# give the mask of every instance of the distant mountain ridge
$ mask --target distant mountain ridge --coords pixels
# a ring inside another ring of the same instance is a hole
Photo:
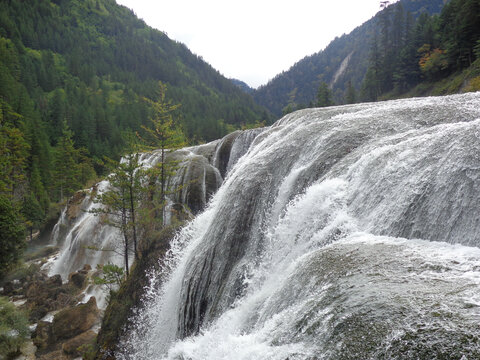
[[[167,84],[168,90],[167,96],[173,101],[182,104],[181,110],[184,127],[191,139],[212,140],[222,136],[228,131],[219,121],[233,126],[260,121],[264,111],[246,94],[211,66],[189,50],[185,45],[172,40],[164,33],[148,26],[130,10],[112,0],[34,0],[26,2],[13,0],[0,2],[0,35],[27,49],[52,54],[59,74],[54,74],[55,81],[47,86],[34,80],[28,86],[32,88],[38,84],[42,91],[50,92],[56,88],[65,88],[66,75],[76,78],[94,90],[100,81],[117,82],[124,94],[129,89],[136,99],[153,96],[154,84],[159,80]],[[129,119],[122,119],[122,124],[128,126]],[[32,69],[21,69],[33,73],[38,70]]]
[[[273,80],[254,91],[253,96],[256,101],[267,108],[278,117],[282,114],[282,109],[289,104],[293,104],[299,107],[308,106],[314,99],[320,82],[323,81],[329,84],[337,101],[343,97],[349,82],[358,90],[367,72],[369,54],[376,24],[379,14],[356,28],[350,33],[334,39],[324,50],[304,58],[292,66],[289,70],[277,75]],[[414,17],[422,13],[435,14],[440,12],[447,0],[401,0],[404,10],[412,13]]]
[[[251,87],[246,83],[240,80],[236,79],[230,79],[232,82],[234,84],[246,93],[251,94],[254,92],[254,89]]]
[[[152,102],[159,101],[162,109],[174,108],[175,134],[183,132],[188,143],[193,144],[217,139],[236,129],[268,123],[270,119],[268,111],[255,103],[251,95],[247,94],[182,44],[172,40],[164,33],[148,26],[130,10],[112,0],[0,0],[0,205],[12,213],[18,223],[25,221],[32,233],[42,227],[53,213],[51,203],[62,202],[76,191],[90,184],[109,171],[105,158],[118,159],[124,154],[136,150],[144,127],[152,128],[151,117],[158,117],[159,110],[152,111]]]

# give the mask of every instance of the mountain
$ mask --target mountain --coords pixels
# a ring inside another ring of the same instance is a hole
[[[232,82],[234,84],[245,92],[249,94],[252,94],[254,91],[254,89],[252,88],[246,83],[240,80],[236,79],[230,79]]]
[[[119,101],[128,102],[142,96],[151,96],[155,82],[160,80],[168,85],[168,93],[172,101],[182,103],[183,124],[189,136],[207,140],[220,137],[222,132],[207,129],[218,127],[217,122],[221,119],[227,124],[236,126],[243,123],[252,123],[262,118],[262,109],[216,70],[190,51],[185,45],[171,40],[166,34],[151,28],[135,16],[133,12],[111,0],[39,0],[29,1],[27,7],[23,1],[15,0],[1,3],[0,30],[2,37],[12,40],[19,51],[25,53],[23,62],[30,63],[20,69],[23,77],[32,77],[40,71],[34,61],[51,62],[42,66],[51,70],[46,79],[24,79],[23,83],[31,93],[36,87],[46,94],[58,88],[66,88],[66,83],[71,79],[82,83],[94,92],[98,90],[105,91],[105,82],[114,87]],[[131,117],[117,121],[123,124],[132,121]],[[126,96],[127,91],[134,92]]]
[[[75,191],[94,181],[108,170],[104,165],[104,156],[117,159],[127,151],[126,144],[145,126],[151,126],[149,119],[152,115],[151,102],[162,98],[160,81],[166,85],[164,104],[181,105],[173,114],[190,144],[216,139],[238,128],[255,126],[270,121],[267,110],[257,105],[252,98],[182,44],[171,40],[166,34],[148,26],[131,11],[111,0],[1,0],[0,5],[0,201],[17,222],[24,222],[31,231],[42,226],[51,212],[50,203],[63,201]]]
[[[288,70],[278,75],[267,84],[257,89],[254,93],[254,99],[260,104],[266,107],[277,116],[281,115],[283,109],[290,104],[299,108],[307,106],[315,99],[319,85],[323,81],[329,84],[337,103],[341,103],[349,83],[356,89],[360,89],[368,67],[369,54],[375,34],[375,29],[381,18],[382,11],[374,17],[355,29],[350,34],[335,38],[324,50],[304,58],[296,63]],[[401,0],[404,11],[412,14],[413,18],[417,17],[424,12],[431,14],[439,13],[446,2],[445,0]]]

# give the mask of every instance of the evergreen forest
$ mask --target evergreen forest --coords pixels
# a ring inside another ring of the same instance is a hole
[[[257,126],[271,121],[269,113],[238,87],[182,44],[171,40],[165,33],[149,27],[130,10],[110,0],[0,0],[0,205],[1,209],[0,230],[1,245],[0,250],[0,273],[16,261],[25,243],[22,239],[45,225],[48,219],[58,217],[58,206],[51,206],[63,202],[77,190],[89,185],[106,172],[104,157],[117,159],[127,151],[127,139],[149,125],[149,118],[153,110],[149,101],[157,98],[164,83],[168,101],[180,105],[175,114],[176,126],[181,128],[190,143],[199,143],[216,139],[238,128]]]
[[[300,60],[287,71],[276,76],[272,81],[256,90],[254,94],[254,99],[278,116],[300,108],[404,97],[434,94],[438,95],[453,92],[474,90],[480,66],[476,61],[479,57],[480,23],[480,1],[476,0],[401,0],[395,3],[381,2],[383,9],[374,17],[348,34],[334,39],[324,50]],[[464,71],[470,69],[467,77],[473,79],[471,87],[461,88],[464,77],[453,79],[448,78]],[[324,101],[325,84],[327,85],[332,102]],[[445,84],[437,84],[444,79]]]

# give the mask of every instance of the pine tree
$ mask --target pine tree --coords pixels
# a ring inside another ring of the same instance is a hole
[[[119,252],[123,255],[124,259],[125,272],[128,277],[129,271],[129,257],[132,245],[135,259],[139,259],[137,239],[138,218],[137,216],[139,204],[143,193],[142,185],[144,181],[145,174],[144,170],[140,167],[139,158],[139,153],[133,153],[125,155],[121,162],[116,162],[110,159],[107,160],[112,171],[107,178],[109,182],[109,189],[96,195],[94,201],[103,205],[90,211],[96,215],[107,215],[103,218],[104,223],[119,229],[122,236],[122,246]]]
[[[79,151],[74,147],[73,134],[66,123],[65,121],[63,124],[62,135],[55,149],[55,162],[53,188],[56,198],[63,202],[65,197],[72,195],[74,191],[78,190],[82,184],[80,182]]]
[[[328,88],[328,84],[322,81],[319,86],[317,93],[317,101],[316,106],[319,107],[326,107],[331,106],[334,104],[332,98],[332,93],[329,87]]]
[[[166,85],[159,81],[157,100],[153,100],[146,98],[143,99],[150,105],[152,112],[152,116],[150,117],[151,127],[142,126],[146,133],[145,141],[150,144],[147,148],[160,150],[160,161],[149,172],[151,179],[158,179],[160,186],[159,202],[154,204],[153,188],[149,199],[156,218],[160,214],[161,224],[165,224],[165,215],[166,195],[172,191],[175,193],[176,189],[167,189],[167,178],[172,175],[176,169],[176,162],[167,159],[167,153],[173,150],[183,147],[185,144],[185,135],[177,122],[174,118],[172,113],[180,107],[180,104],[174,104],[166,100]],[[151,185],[155,185],[153,181],[150,181]]]
[[[348,81],[346,94],[345,99],[345,103],[348,104],[352,104],[356,103],[356,92],[354,86],[353,86],[351,81]]]
[[[25,247],[24,228],[21,221],[21,216],[18,210],[9,197],[0,193],[0,274],[2,274],[17,262],[21,256]]]
[[[23,186],[26,180],[25,168],[26,168],[29,146],[24,137],[23,133],[19,128],[15,126],[15,122],[21,127],[23,124],[21,115],[14,113],[11,108],[0,100],[0,193],[4,193],[16,200],[21,200]]]
[[[44,220],[44,211],[33,193],[29,192],[23,199],[22,207],[21,211],[25,219],[25,223],[29,230],[30,240],[33,240],[33,230],[37,228],[37,230]]]

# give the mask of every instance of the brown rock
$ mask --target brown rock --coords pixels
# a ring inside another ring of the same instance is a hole
[[[91,269],[92,271],[92,269],[91,265],[87,264],[85,264],[83,268],[80,270],[78,271],[81,273],[87,274]]]
[[[33,340],[34,345],[41,351],[49,348],[54,342],[52,331],[51,323],[44,321],[39,321],[37,326]]]
[[[80,270],[79,272],[75,272],[70,274],[69,277],[69,283],[73,284],[76,287],[80,289],[82,289],[84,286],[86,282],[86,276],[84,273],[80,273]]]
[[[83,190],[79,191],[78,191],[68,200],[67,207],[67,216],[69,220],[72,220],[77,218],[81,213],[81,205],[87,194],[87,192]]]
[[[13,282],[8,282],[4,284],[3,289],[3,295],[9,296],[8,295],[12,294],[15,289]]]
[[[99,318],[99,312],[96,303],[95,297],[91,297],[89,301],[85,304],[81,304],[71,308],[64,309],[55,315],[52,325],[53,338],[57,340],[64,339],[69,339],[89,330],[97,321]]]
[[[38,360],[70,360],[70,357],[65,354],[62,350],[57,350],[43,355],[38,358]]]
[[[29,314],[29,320],[32,322],[36,322],[42,318],[48,313],[48,309],[44,306],[40,305],[39,306],[35,306],[30,309]]]
[[[35,321],[41,318],[46,312],[56,310],[74,303],[73,295],[69,294],[70,290],[68,286],[62,284],[61,276],[57,275],[50,278],[47,277],[43,278],[39,276],[34,278],[26,287],[25,294],[27,301],[26,307],[30,310],[30,317],[31,321]]]
[[[80,347],[93,343],[96,337],[96,333],[91,330],[83,333],[69,340],[62,345],[63,351],[68,354],[77,357],[82,355],[82,351],[79,350]]]
[[[61,287],[63,283],[62,280],[61,276],[58,274],[48,278],[45,283],[46,286],[55,287]]]
[[[67,293],[59,293],[56,299],[56,309],[59,309],[74,305],[78,302],[77,301],[74,296]]]

